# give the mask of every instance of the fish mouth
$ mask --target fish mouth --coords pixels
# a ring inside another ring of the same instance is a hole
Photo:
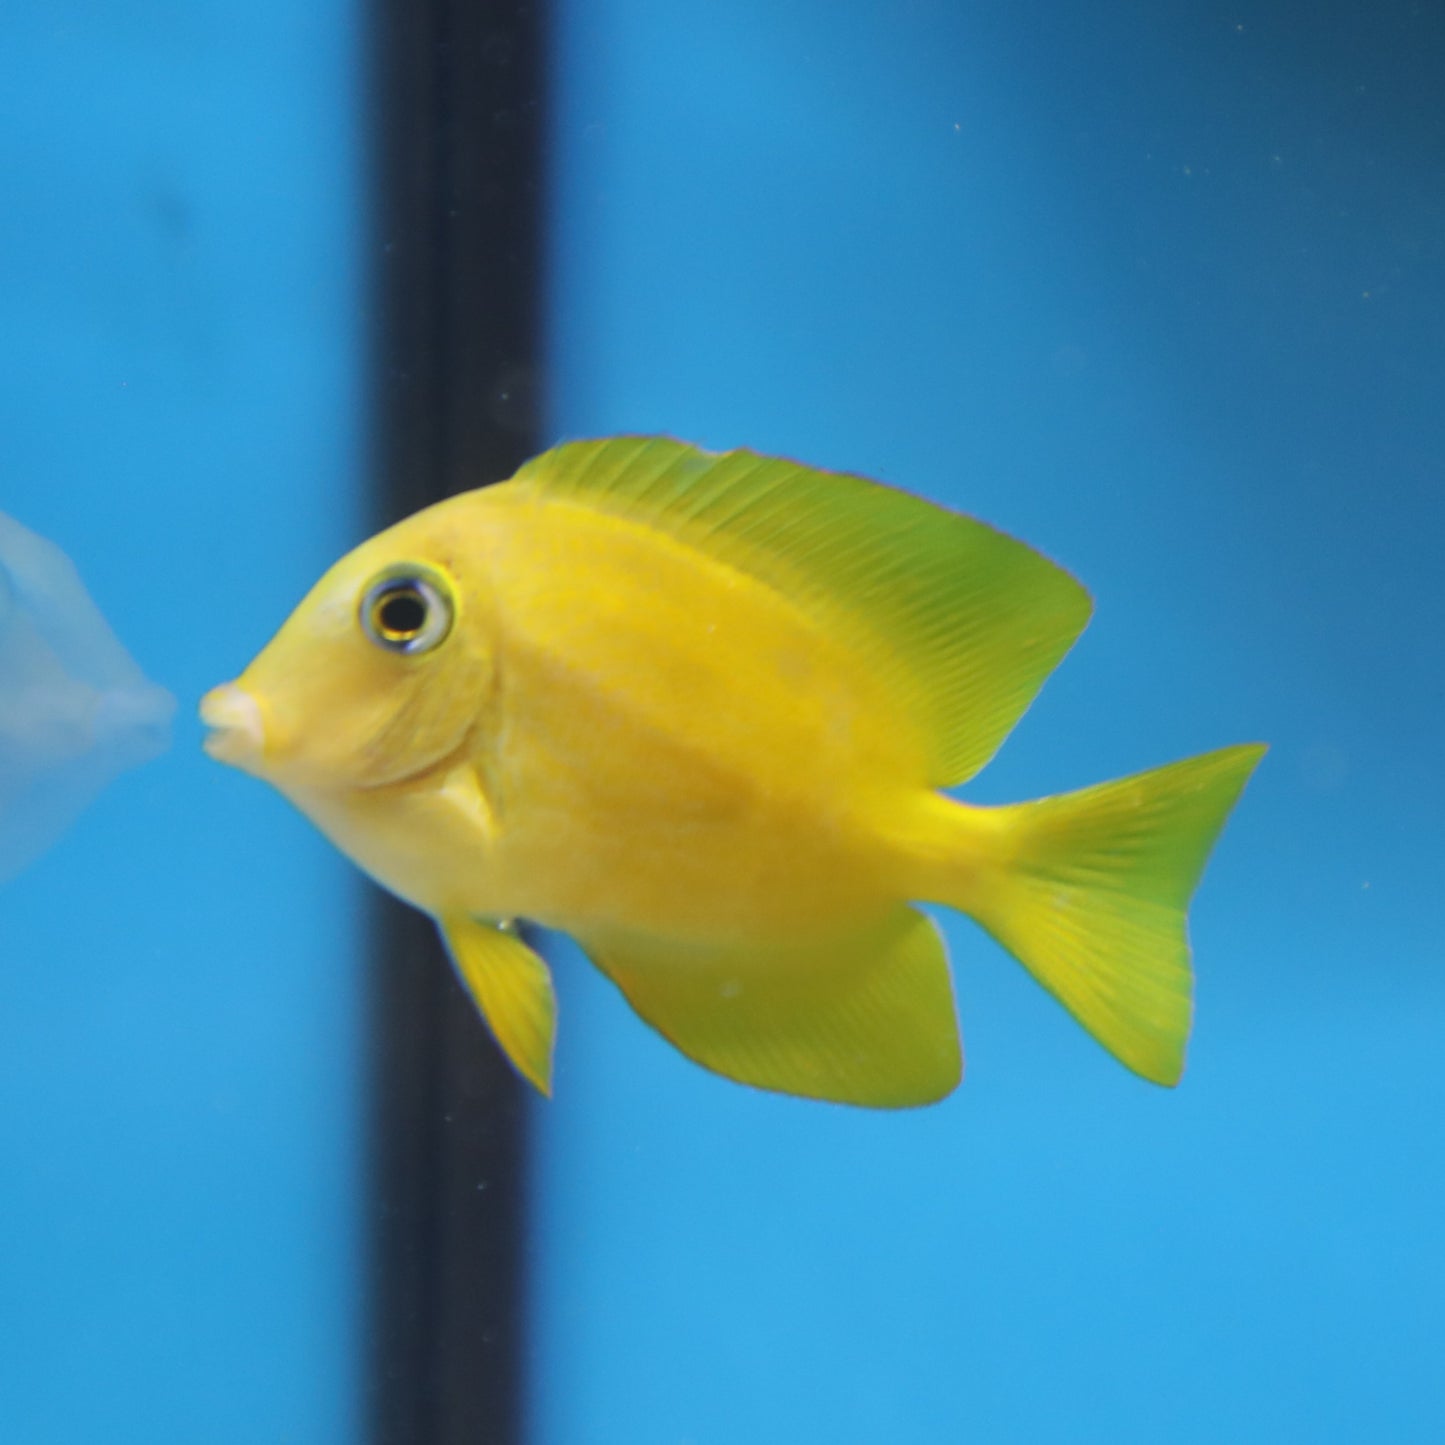
[[[242,767],[258,764],[264,751],[265,731],[260,704],[254,696],[234,683],[229,683],[213,689],[200,702],[200,718],[210,731],[204,740],[204,748],[211,757],[223,762]]]

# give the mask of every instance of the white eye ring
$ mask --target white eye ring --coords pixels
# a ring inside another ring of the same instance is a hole
[[[361,601],[360,620],[363,630],[370,641],[390,652],[414,655],[432,650],[446,638],[453,623],[453,610],[450,600],[436,581],[416,570],[387,573],[369,587]]]

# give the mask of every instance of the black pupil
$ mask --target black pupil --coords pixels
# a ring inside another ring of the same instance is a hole
[[[411,587],[388,593],[380,602],[377,613],[380,628],[388,635],[407,637],[415,635],[421,631],[426,621],[427,610],[425,600]]]

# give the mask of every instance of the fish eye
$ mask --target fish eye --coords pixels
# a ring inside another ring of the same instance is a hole
[[[372,642],[390,651],[411,655],[431,650],[443,641],[451,628],[453,617],[451,603],[436,581],[417,572],[389,573],[372,584],[363,597],[360,618],[364,632]]]

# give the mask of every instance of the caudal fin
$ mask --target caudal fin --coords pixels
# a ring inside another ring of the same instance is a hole
[[[1171,1086],[1180,1080],[1192,1017],[1192,977],[1186,911],[1215,839],[1266,747],[1241,744],[1102,785],[1030,803],[988,810],[1000,853],[971,884],[964,907],[1044,985],[1104,1047],[1131,1069],[1153,1082]]]

